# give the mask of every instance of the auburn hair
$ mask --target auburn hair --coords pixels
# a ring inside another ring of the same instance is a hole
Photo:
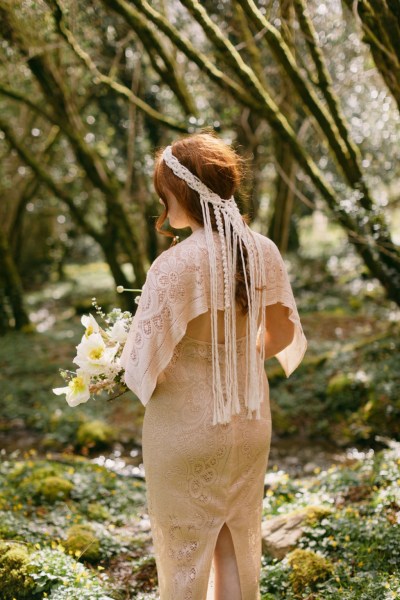
[[[172,145],[173,153],[181,163],[201,180],[208,187],[222,198],[228,200],[238,189],[242,183],[245,172],[246,162],[233,148],[222,140],[212,131],[204,131],[199,133],[189,135],[175,141]],[[173,194],[186,214],[199,225],[204,226],[201,204],[198,192],[190,188],[183,179],[176,176],[161,157],[164,147],[156,150],[153,182],[156,192],[164,204],[164,210],[155,223],[156,230],[163,235],[174,238],[174,233],[161,228],[168,216],[168,203],[166,192]],[[248,303],[242,259],[238,251],[235,277],[236,281],[235,299],[245,315],[248,310]],[[212,229],[218,231],[213,210],[210,205],[210,216]],[[245,260],[247,281],[250,278],[248,268],[247,250],[243,246],[243,253]],[[241,216],[248,225],[250,219],[247,214]],[[172,246],[177,242],[173,239]]]

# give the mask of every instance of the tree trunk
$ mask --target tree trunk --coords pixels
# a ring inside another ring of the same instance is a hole
[[[400,110],[400,4],[398,0],[370,0],[370,2],[354,2],[354,0],[343,0],[350,11],[360,19],[365,41],[369,46],[376,66],[393,96]]]
[[[7,315],[6,317],[6,298],[8,298],[14,322],[13,327],[18,330],[30,324],[29,316],[24,307],[22,286],[18,271],[12,257],[7,239],[2,229],[0,227],[0,271],[2,274],[0,286],[0,331],[6,328]]]
[[[292,217],[294,202],[294,189],[297,166],[289,145],[276,134],[274,135],[275,159],[278,166],[278,171],[276,177],[276,190],[274,202],[274,208],[269,230],[269,234],[282,253],[287,252],[291,230],[295,227]],[[296,111],[294,104],[294,95],[290,80],[282,72],[281,81],[281,92],[282,100],[278,106],[289,122],[294,122]],[[292,0],[280,0],[280,14],[282,25],[282,35],[288,46],[294,53],[293,32],[293,11]]]
[[[276,191],[274,201],[274,208],[269,230],[269,236],[277,245],[283,254],[289,249],[289,239],[291,248],[295,237],[297,243],[298,239],[292,217],[294,202],[294,192],[296,169],[296,164],[291,153],[289,148],[281,141],[279,137],[275,136],[275,159],[280,167],[282,174],[277,173],[276,182]]]

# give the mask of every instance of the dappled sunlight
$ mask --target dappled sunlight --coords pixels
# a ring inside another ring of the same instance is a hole
[[[396,2],[340,0],[246,1],[154,0],[0,1],[0,600],[131,600],[202,600],[191,586],[198,581],[195,529],[202,534],[218,520],[206,487],[216,476],[217,453],[228,449],[229,423],[213,449],[209,443],[200,462],[195,459],[205,435],[196,423],[207,399],[193,372],[179,366],[175,391],[169,395],[162,386],[179,355],[176,350],[166,365],[166,340],[186,333],[179,319],[164,325],[180,301],[208,281],[206,263],[199,269],[190,253],[178,259],[175,272],[148,271],[165,251],[175,259],[194,226],[201,228],[205,215],[198,190],[160,161],[160,151],[191,134],[214,136],[237,154],[237,164],[220,161],[214,146],[208,162],[199,150],[185,156],[185,166],[214,192],[228,187],[252,230],[271,239],[284,260],[279,267],[265,259],[265,282],[275,284],[286,268],[308,347],[289,378],[275,356],[264,362],[269,388],[272,433],[267,470],[257,473],[251,457],[253,440],[244,427],[238,431],[236,494],[249,513],[244,538],[254,550],[259,532],[250,526],[251,501],[239,489],[245,477],[260,481],[262,550],[260,600],[395,600],[400,597],[400,51],[399,15]],[[161,423],[145,419],[148,409],[125,384],[122,351],[130,334],[134,341],[124,359],[141,364],[146,342],[157,329],[160,343],[153,346],[144,374],[151,373],[159,353],[161,358],[154,401],[167,408]],[[189,527],[185,538],[181,504],[164,503],[166,528],[161,534],[151,521],[151,467],[165,459],[159,503],[167,490],[187,502]],[[246,252],[247,268],[230,280],[234,262],[228,236],[222,251],[223,298],[211,284],[208,291],[227,307],[227,297],[248,288],[253,246]],[[159,453],[148,467],[146,489],[144,421],[152,430]],[[164,556],[179,567],[165,580],[177,587],[163,598],[162,566]],[[171,434],[172,420],[193,419],[193,435]],[[197,434],[192,455],[177,466],[168,450],[174,443],[179,456]],[[229,225],[217,210],[209,217],[222,235]],[[178,285],[185,261],[194,285]],[[140,312],[161,303],[164,311],[145,319]],[[183,411],[176,409],[185,376],[191,391],[182,395]],[[237,365],[234,352],[228,373],[232,383]],[[206,596],[214,600],[214,568]],[[228,459],[216,480],[222,490]],[[254,565],[249,549],[239,557]],[[153,293],[140,295],[147,281]],[[277,324],[269,315],[268,332]],[[203,261],[213,258],[209,245]],[[168,294],[172,281],[178,293]],[[201,347],[202,359],[211,348]]]

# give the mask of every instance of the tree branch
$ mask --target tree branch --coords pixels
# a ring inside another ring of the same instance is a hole
[[[354,143],[350,136],[350,132],[344,116],[341,110],[339,99],[336,94],[333,87],[333,82],[320,47],[318,37],[308,11],[305,0],[291,0],[293,1],[298,21],[304,36],[316,69],[318,78],[318,86],[322,92],[341,136],[354,163],[358,164],[361,159],[360,153],[358,148]]]
[[[101,243],[101,233],[96,230],[87,220],[85,216],[85,211],[81,210],[75,203],[72,196],[50,176],[47,169],[41,166],[41,162],[36,159],[33,155],[17,138],[5,119],[0,117],[0,128],[4,133],[9,143],[16,151],[20,157],[34,172],[40,181],[45,184],[52,193],[67,205],[76,223],[97,242]]]
[[[221,87],[228,90],[236,99],[240,100],[243,104],[256,109],[260,107],[259,103],[239,84],[215,66],[213,62],[209,60],[205,54],[195,48],[190,41],[185,38],[162,14],[151,7],[147,0],[132,0],[132,2],[141,12],[147,16],[152,23],[170,39],[172,43],[188,57],[193,62],[198,66],[200,70],[208,75],[211,80],[215,82]],[[130,21],[131,5],[124,0],[102,0],[102,2],[124,17],[129,24]]]
[[[256,6],[253,0],[237,0],[251,20],[260,27],[266,30],[264,38],[280,64],[281,64],[290,78],[296,91],[310,114],[317,122],[322,133],[327,140],[332,150],[337,163],[351,186],[362,190],[368,201],[372,205],[364,180],[362,171],[358,162],[349,151],[347,146],[341,136],[335,122],[320,101],[314,91],[304,79],[298,69],[292,53],[280,33],[265,17]],[[193,3],[195,0],[185,0],[183,1]]]
[[[43,117],[51,123],[55,124],[55,120],[53,116],[43,108],[35,103],[29,98],[18,92],[0,83],[0,95],[8,97],[23,103],[34,111],[38,114]]]
[[[130,102],[134,104],[141,110],[151,119],[159,123],[161,123],[174,130],[182,132],[187,132],[187,128],[186,124],[182,124],[158,112],[137,96],[127,87],[122,84],[117,82],[107,75],[101,73],[90,56],[78,43],[71,31],[67,28],[65,24],[61,7],[58,0],[48,0],[55,8],[55,18],[58,29],[60,33],[67,42],[78,58],[86,65],[93,76],[93,82],[96,84],[104,84],[118,94],[125,97]]]

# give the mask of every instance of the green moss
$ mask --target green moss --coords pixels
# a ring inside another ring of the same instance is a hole
[[[65,544],[66,550],[71,553],[77,558],[82,558],[90,562],[96,562],[101,558],[100,551],[100,542],[96,536],[93,528],[89,525],[85,525],[79,524],[80,525],[75,525],[68,529]]]
[[[52,476],[58,476],[62,474],[63,469],[54,465],[48,465],[34,469],[32,476],[35,480],[42,480]]]
[[[333,512],[331,508],[327,507],[319,506],[308,506],[306,515],[305,522],[308,525],[314,526],[315,525],[324,518],[328,516]]]
[[[18,537],[18,532],[14,526],[6,522],[8,521],[1,521],[0,524],[0,538],[5,539],[20,539],[22,538]]]
[[[69,497],[72,490],[74,486],[70,481],[58,476],[50,476],[44,478],[38,482],[37,489],[37,495],[42,498],[49,502],[53,503],[57,500],[63,500]]]
[[[100,420],[92,420],[94,421],[89,421],[80,425],[76,434],[76,441],[79,446],[96,447],[101,447],[110,445],[115,440],[115,432],[112,427]]]
[[[45,500],[53,504],[56,500],[62,500],[70,496],[70,493],[73,488],[73,483],[64,477],[65,469],[64,465],[54,464],[42,464],[44,463],[35,464],[31,461],[27,461],[25,468],[19,467],[13,470],[9,478],[18,488],[19,496],[27,500],[32,498],[37,501]]]
[[[20,485],[21,489],[29,492],[36,489],[39,483],[40,482],[48,477],[57,476],[61,476],[63,473],[63,468],[54,464],[47,464],[43,466],[39,466],[30,461],[28,461],[13,469],[9,475],[9,479],[16,482],[20,479]]]
[[[308,589],[315,590],[315,584],[327,580],[333,573],[333,566],[331,562],[322,556],[310,550],[296,549],[288,554],[287,558],[292,570],[289,577],[293,590],[296,596],[301,597],[302,593]]]
[[[27,468],[26,462],[20,461],[16,461],[18,462],[15,462],[14,466],[10,471],[7,477],[11,480],[17,480],[20,476],[26,472]]]
[[[20,600],[31,598],[35,584],[28,571],[29,559],[28,551],[21,545],[17,545],[14,543],[5,543],[0,541],[0,582],[1,596],[2,600],[12,600],[17,598]]]
[[[107,508],[98,502],[88,503],[87,510],[87,516],[91,519],[98,521],[102,521],[106,520],[110,518],[110,514]]]

